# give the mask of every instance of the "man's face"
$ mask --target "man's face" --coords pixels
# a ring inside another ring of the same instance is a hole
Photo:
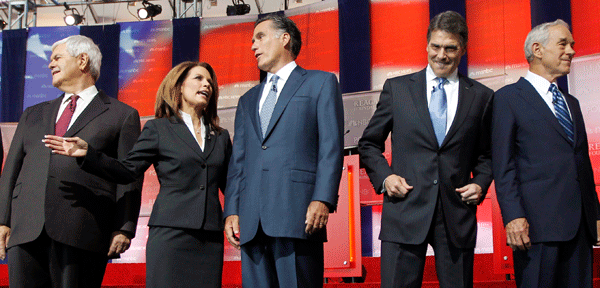
[[[285,49],[286,41],[289,42],[289,38],[287,33],[278,36],[277,32],[273,27],[271,19],[258,24],[255,28],[252,40],[252,51],[254,51],[258,66],[260,70],[267,72],[275,73],[287,63],[281,63]]]
[[[574,40],[570,31],[564,25],[557,25],[549,27],[549,36],[548,43],[544,46],[540,45],[541,62],[545,70],[553,79],[567,74],[570,72],[571,60],[573,59],[575,52],[573,48],[574,46]]]
[[[461,57],[465,54],[466,49],[460,45],[460,40],[459,35],[452,34],[441,30],[436,30],[431,33],[429,42],[426,50],[428,54],[428,62],[436,76],[446,78],[452,74],[457,68],[460,62]]]
[[[48,67],[51,71],[52,77],[52,85],[62,90],[61,87],[68,85],[75,81],[82,73],[80,69],[80,57],[74,57],[69,54],[66,49],[66,44],[63,43],[55,47],[51,56],[51,60]]]

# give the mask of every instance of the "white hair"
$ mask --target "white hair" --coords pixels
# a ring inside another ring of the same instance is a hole
[[[89,59],[89,70],[92,77],[96,80],[100,77],[100,69],[101,65],[102,55],[98,46],[88,37],[80,35],[74,35],[63,39],[56,42],[51,46],[53,51],[57,46],[62,44],[66,44],[66,50],[72,57],[76,57],[84,53],[88,55]]]
[[[547,22],[536,26],[529,32],[525,41],[524,48],[525,56],[528,62],[533,61],[534,57],[533,52],[531,47],[535,43],[539,43],[544,47],[548,44],[549,38],[549,27],[560,25],[564,26],[568,29],[570,29],[569,25],[564,21],[560,19],[558,19],[552,22]]]

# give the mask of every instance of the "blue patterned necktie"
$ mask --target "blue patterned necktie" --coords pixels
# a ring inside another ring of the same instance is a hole
[[[266,132],[277,100],[277,82],[280,76],[273,75],[270,80],[272,83],[272,85],[263,104],[263,106],[260,112],[260,118],[263,137],[265,137]]]
[[[446,132],[447,118],[447,99],[445,91],[443,86],[449,81],[445,78],[436,78],[438,82],[438,85],[434,87],[431,96],[429,107],[429,111],[435,133],[439,145],[440,147],[445,137]]]
[[[562,95],[555,84],[551,84],[549,90],[553,95],[553,102],[555,110],[555,114],[558,120],[558,121],[565,131],[565,132],[570,143],[574,143],[574,133],[573,124],[569,114],[567,108],[565,101]]]

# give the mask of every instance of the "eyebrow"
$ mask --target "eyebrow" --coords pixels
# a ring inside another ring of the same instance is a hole
[[[457,45],[442,45],[434,43],[430,43],[430,45],[437,48],[452,49],[458,49],[459,46]]]

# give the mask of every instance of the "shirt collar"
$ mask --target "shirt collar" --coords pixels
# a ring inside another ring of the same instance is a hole
[[[98,93],[99,92],[96,86],[94,85],[91,86],[83,90],[79,93],[77,94],[81,100],[82,100],[89,103]],[[71,97],[71,96],[75,94],[71,93],[65,93],[62,102],[63,103],[67,102]]]
[[[181,110],[179,110],[181,118],[187,126],[193,127],[193,123],[191,115]],[[203,117],[200,117],[200,124],[202,128],[204,126]]]
[[[437,77],[430,66],[431,65],[427,65],[426,72],[426,80],[428,83],[435,80]],[[452,74],[448,77],[446,78],[450,83],[454,83],[458,82],[458,69],[455,69]]]
[[[295,61],[293,61],[287,64],[278,71],[275,74],[280,78],[278,79],[283,82],[280,83],[285,83],[291,74],[294,69],[295,69],[297,65]],[[267,75],[267,82],[269,82],[273,74],[273,73],[268,72]]]
[[[535,89],[540,95],[546,95],[548,92],[551,84],[555,84],[556,86],[556,83],[552,83],[543,77],[530,71],[528,71],[525,77],[526,81],[527,79]]]

